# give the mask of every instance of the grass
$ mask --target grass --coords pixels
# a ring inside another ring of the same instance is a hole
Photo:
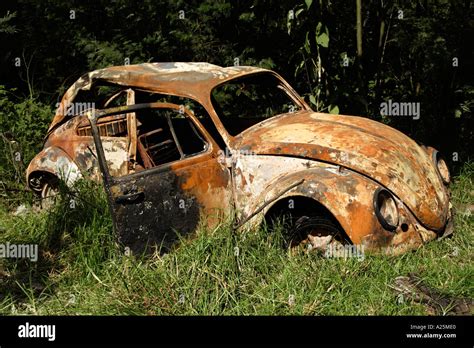
[[[456,230],[452,238],[432,242],[416,251],[396,257],[368,256],[362,261],[355,259],[328,259],[312,254],[292,256],[281,248],[278,234],[269,235],[264,229],[245,234],[234,234],[227,224],[210,231],[200,230],[194,239],[183,241],[179,249],[162,257],[140,258],[128,256],[114,243],[111,224],[104,195],[92,187],[92,183],[83,183],[72,209],[70,200],[65,195],[51,211],[15,216],[0,208],[0,243],[39,243],[40,256],[38,261],[0,259],[0,314],[79,315],[364,315],[423,315],[428,313],[424,306],[407,300],[400,302],[389,285],[395,277],[412,273],[418,274],[426,284],[449,295],[474,298],[473,240],[474,220],[472,216],[461,212],[455,216]],[[474,164],[467,164],[452,186],[453,203],[463,209],[474,202]]]

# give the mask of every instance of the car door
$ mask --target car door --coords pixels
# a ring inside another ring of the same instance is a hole
[[[96,111],[90,114],[91,128],[98,154],[98,159],[108,197],[116,232],[121,243],[135,253],[149,252],[157,248],[161,252],[167,251],[182,237],[194,232],[202,222],[204,226],[214,225],[229,215],[232,204],[231,197],[231,179],[229,169],[219,160],[220,150],[214,141],[209,137],[192,113],[176,104],[162,103],[149,103]],[[98,129],[97,124],[101,118],[125,112],[134,112],[136,116],[136,138],[137,158],[134,172],[120,176],[110,174],[110,153],[104,152],[103,139]]]

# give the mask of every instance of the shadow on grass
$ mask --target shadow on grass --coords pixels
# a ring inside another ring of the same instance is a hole
[[[4,259],[0,265],[0,302],[8,297],[12,303],[32,303],[41,295],[54,293],[54,277],[72,262],[86,262],[93,268],[99,267],[101,262],[108,259],[117,250],[113,240],[113,233],[112,224],[103,187],[91,181],[82,180],[76,183],[73,188],[68,188],[64,185],[60,185],[54,204],[49,208],[39,212],[30,212],[22,216],[11,217],[11,222],[8,227],[9,231],[4,235],[0,243],[22,245],[27,244],[38,245],[37,261],[25,258],[16,258]]]

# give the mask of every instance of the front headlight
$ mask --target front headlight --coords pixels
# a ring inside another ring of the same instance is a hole
[[[448,185],[450,182],[450,175],[448,167],[445,161],[441,156],[439,152],[435,150],[433,153],[433,160],[440,176],[442,179],[444,184]]]
[[[399,221],[399,214],[397,205],[393,197],[390,192],[385,189],[380,188],[375,192],[374,199],[374,207],[375,213],[382,226],[387,230],[392,231],[396,229],[398,225]]]

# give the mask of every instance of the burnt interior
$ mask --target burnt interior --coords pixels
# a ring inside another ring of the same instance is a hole
[[[207,150],[207,144],[190,119],[179,113],[179,111],[170,109],[146,109],[136,112],[137,122],[137,160],[138,164],[146,169],[185,158]]]
[[[140,90],[134,90],[135,96],[135,104],[158,102],[168,103],[178,105],[180,109],[168,108],[152,108],[135,111],[136,123],[136,155],[130,160],[132,171],[139,171],[183,159],[205,151],[208,146],[207,142],[183,109],[190,110],[200,121],[203,120],[206,128],[219,145],[225,144],[204,108],[197,102],[188,98],[166,95]],[[95,108],[101,109],[127,105],[127,89],[122,86],[105,84],[96,86],[88,91],[80,91],[75,101],[88,103],[93,99]],[[129,137],[126,114],[107,116],[98,119],[97,125],[101,137]],[[90,123],[84,118],[77,129],[77,135],[82,136],[92,136]]]

